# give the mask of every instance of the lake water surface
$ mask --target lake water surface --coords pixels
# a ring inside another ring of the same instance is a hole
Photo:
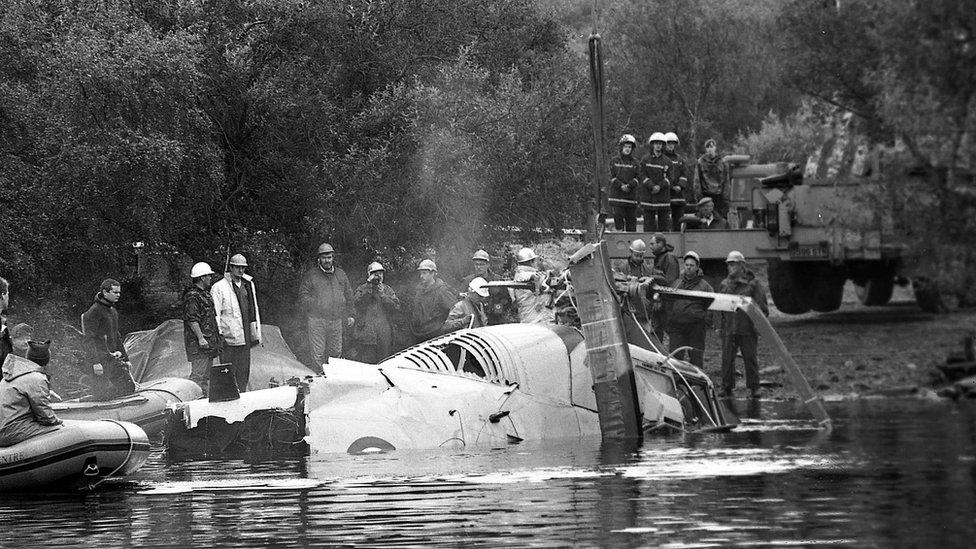
[[[398,452],[371,456],[323,455],[277,461],[169,461],[162,447],[155,450],[147,466],[128,480],[106,482],[95,493],[4,496],[0,508],[0,546],[276,546],[591,546],[654,546],[667,547],[816,545],[966,547],[976,538],[976,404],[899,399],[880,399],[828,404],[835,423],[832,432],[818,431],[792,403],[763,402],[760,408],[737,410],[749,418],[732,433],[690,435],[649,439],[636,449],[601,447],[599,439],[556,445],[521,444],[493,450]]]

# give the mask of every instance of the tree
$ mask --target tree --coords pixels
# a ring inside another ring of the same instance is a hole
[[[970,246],[976,234],[973,169],[976,158],[976,13],[968,3],[956,0],[937,0],[927,3],[864,0],[848,2],[793,2],[782,12],[782,27],[794,39],[787,41],[791,83],[803,92],[860,116],[864,133],[885,153],[886,170],[882,178],[882,193],[864,206],[895,213],[894,226],[911,250],[917,251],[915,273],[940,279],[959,294],[974,286],[972,277],[956,275],[971,272],[976,260]]]
[[[608,96],[614,98],[613,113],[615,133],[638,133],[645,137],[653,131],[677,130],[695,153],[707,138],[716,137],[730,139],[740,132],[757,127],[768,112],[789,112],[796,107],[796,96],[783,91],[779,85],[778,37],[773,24],[778,8],[774,2],[708,2],[701,0],[682,2],[657,0],[646,2],[628,2],[620,5],[607,33],[610,86]]]

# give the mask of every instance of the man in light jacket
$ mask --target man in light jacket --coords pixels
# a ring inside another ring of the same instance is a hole
[[[231,364],[239,391],[243,392],[247,390],[250,372],[250,349],[261,342],[260,317],[253,278],[245,273],[247,262],[243,254],[235,254],[229,259],[228,270],[223,279],[214,284],[211,289],[219,332],[225,344],[220,356],[221,363]]]

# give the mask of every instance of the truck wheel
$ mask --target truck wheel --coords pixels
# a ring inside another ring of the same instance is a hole
[[[895,282],[894,276],[885,276],[887,277],[871,278],[862,286],[855,285],[856,294],[860,302],[867,306],[877,306],[887,304],[891,299]]]
[[[817,312],[830,312],[839,309],[842,303],[844,285],[846,278],[838,275],[829,273],[827,269],[821,269],[821,273],[816,280],[811,289],[812,293],[810,300],[811,309]]]
[[[777,308],[782,312],[788,314],[801,314],[807,312],[812,308],[808,298],[811,289],[804,283],[809,278],[802,275],[802,266],[792,262],[787,262],[777,259],[769,259],[768,264],[768,280],[770,293]]]

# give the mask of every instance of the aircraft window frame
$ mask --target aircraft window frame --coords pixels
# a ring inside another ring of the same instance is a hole
[[[494,349],[484,338],[478,337],[470,333],[466,333],[457,338],[460,343],[469,348],[469,351],[478,357],[480,364],[485,371],[487,375],[486,379],[494,383],[502,385],[511,385],[519,382],[519,379],[511,379]]]

